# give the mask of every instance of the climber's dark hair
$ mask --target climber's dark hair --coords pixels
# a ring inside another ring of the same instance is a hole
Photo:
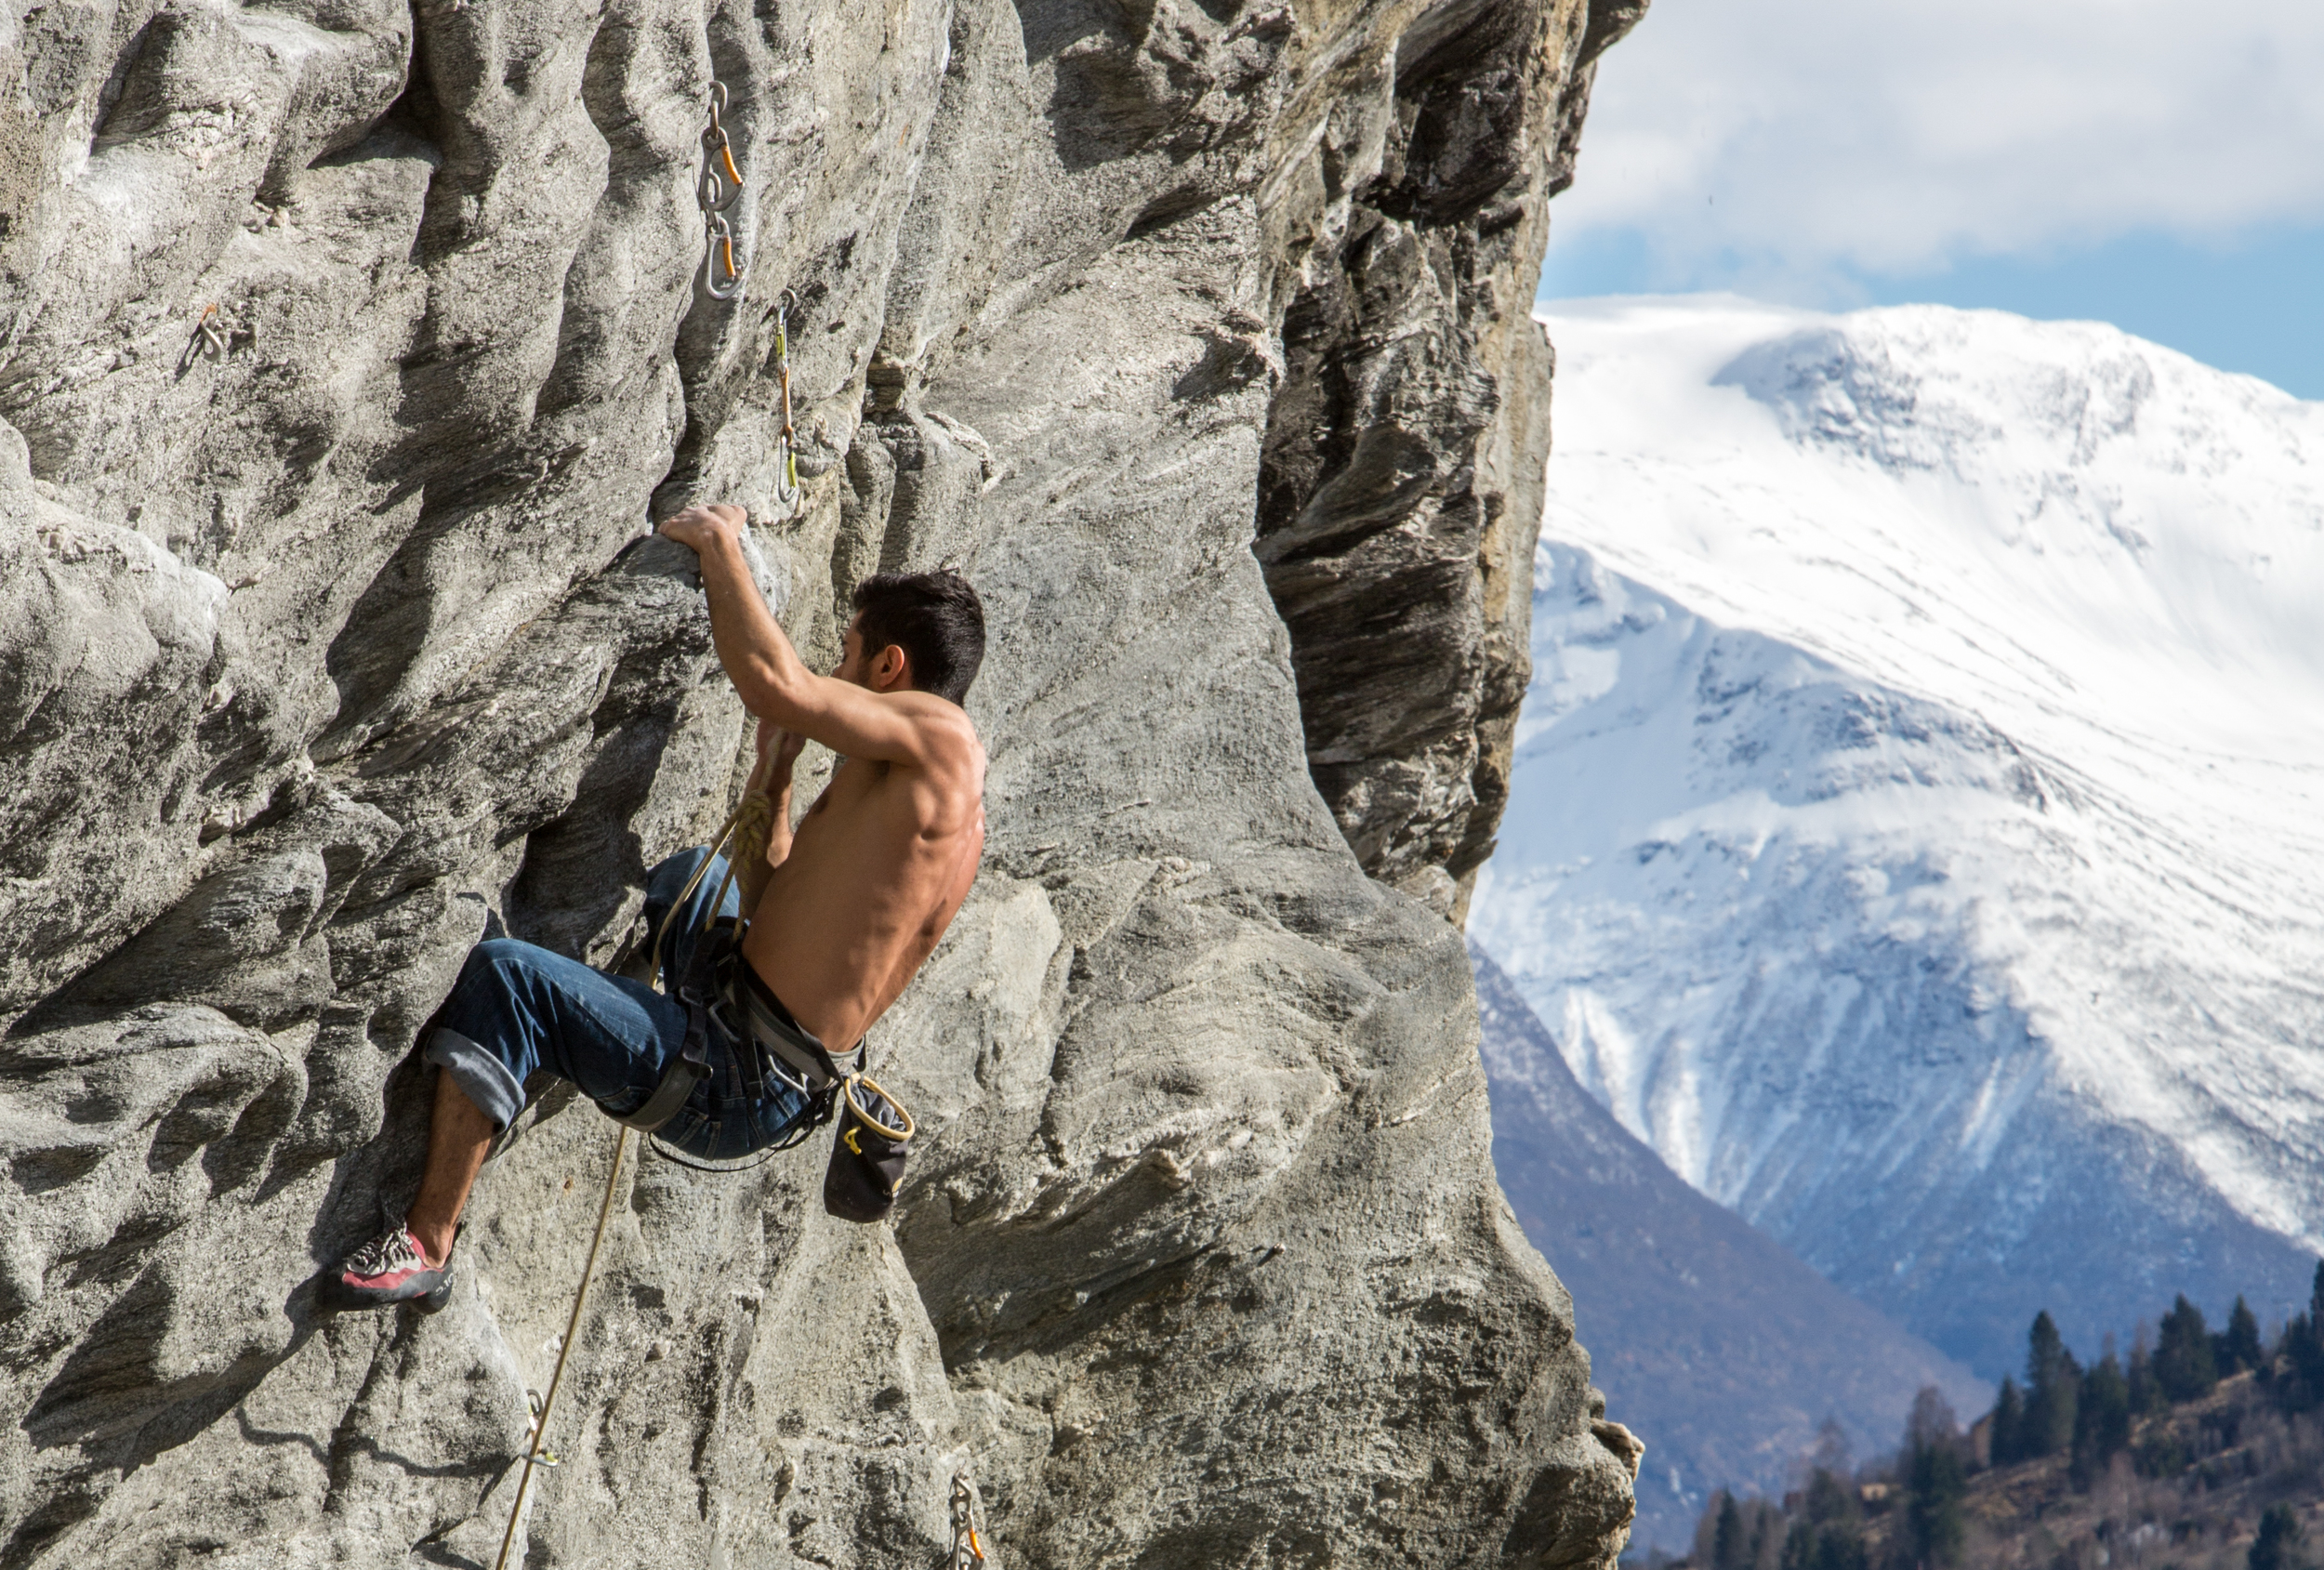
[[[957,704],[962,702],[980,666],[984,653],[984,626],[982,603],[974,588],[956,572],[942,570],[925,573],[879,573],[862,581],[853,591],[851,601],[858,615],[866,657],[892,645],[902,647],[908,659],[914,687]]]

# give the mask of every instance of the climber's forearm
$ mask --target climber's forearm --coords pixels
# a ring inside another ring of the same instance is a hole
[[[772,808],[766,856],[770,866],[780,866],[786,861],[792,846],[793,833],[791,823],[792,787],[788,766],[784,765],[777,781],[770,789]]]

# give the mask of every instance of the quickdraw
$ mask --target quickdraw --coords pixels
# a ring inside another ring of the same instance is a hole
[[[775,500],[782,507],[792,508],[799,496],[787,350],[787,316],[799,302],[791,290],[784,289],[774,309],[774,358],[780,394],[781,428]]]
[[[697,201],[706,224],[706,249],[701,286],[710,297],[723,302],[739,298],[745,290],[743,273],[736,257],[735,238],[726,214],[743,195],[743,181],[733,157],[729,135],[721,120],[730,98],[724,83],[711,81],[707,125],[701,138],[705,159],[696,188]]]
[[[196,326],[195,333],[201,354],[214,361],[220,359],[228,352],[229,341],[219,318],[218,305],[213,302],[206,306]]]
[[[953,1542],[947,1570],[976,1570],[986,1563],[985,1551],[974,1525],[973,1510],[976,1497],[964,1481],[957,1475],[953,1478],[950,1500]]]

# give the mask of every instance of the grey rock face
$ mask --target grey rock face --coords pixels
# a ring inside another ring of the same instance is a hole
[[[1426,12],[1399,42],[1391,72],[1326,123],[1318,168],[1330,222],[1307,257],[1284,320],[1286,368],[1262,455],[1257,550],[1290,631],[1314,779],[1366,870],[1459,917],[1503,811],[1517,711],[1530,675],[1526,631],[1549,428],[1550,346],[1529,316],[1547,231],[1547,198],[1567,185],[1597,57],[1640,19],[1644,4],[1592,0],[1586,12],[1524,0],[1462,0]]]
[[[496,928],[606,964],[632,936],[645,867],[720,821],[747,744],[684,550],[640,536],[654,508],[720,495],[750,506],[764,587],[804,648],[831,655],[849,584],[874,566],[958,563],[983,589],[996,635],[972,709],[991,745],[990,855],[970,907],[873,1043],[880,1077],[920,1114],[924,1147],[894,1229],[851,1229],[820,1210],[821,1140],[731,1176],[633,1156],[616,1179],[614,1222],[518,1548],[524,1563],[928,1564],[947,1546],[951,1480],[978,1486],[1002,1555],[1050,1565],[1349,1559],[1585,1566],[1619,1550],[1632,1498],[1561,1287],[1517,1230],[1493,1180],[1471,983],[1455,930],[1361,868],[1313,785],[1289,642],[1251,547],[1263,455],[1295,395],[1280,323],[1328,270],[1415,281],[1472,212],[1462,103],[1575,103],[1591,18],[1573,4],[1525,8],[1471,69],[1465,8],[1116,7],[1068,1],[704,8],[665,0],[430,0],[420,6],[102,0],[9,14],[0,138],[0,1565],[492,1563],[614,1146],[614,1127],[561,1088],[540,1096],[485,1171],[441,1316],[317,1314],[313,1273],[402,1207],[416,1180],[429,1080],[411,1049],[473,941]],[[693,186],[710,75],[730,85],[746,298],[708,299]],[[1517,288],[1445,317],[1428,386],[1462,386],[1530,329]],[[1429,474],[1516,473],[1537,459],[1477,395],[1433,424]],[[1538,242],[1546,131],[1527,130],[1498,262],[1513,280]],[[1419,383],[1306,427],[1335,453],[1427,402]],[[1369,262],[1346,239],[1391,178],[1424,205],[1380,218]],[[802,495],[779,506],[783,377],[795,404]],[[1390,85],[1412,50],[1441,60],[1418,119]],[[1310,342],[1301,377],[1387,376]]]

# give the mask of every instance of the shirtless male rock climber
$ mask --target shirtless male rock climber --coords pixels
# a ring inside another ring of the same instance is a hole
[[[693,1086],[658,1137],[690,1154],[720,1159],[765,1147],[792,1130],[927,957],[965,899],[978,867],[984,838],[984,748],[960,704],[983,659],[983,613],[974,589],[953,573],[878,574],[857,587],[841,661],[829,678],[808,670],[757,591],[741,549],[741,508],[690,507],[659,530],[697,552],[717,653],[759,728],[761,759],[772,758],[771,877],[736,957],[721,948],[697,970],[694,941],[708,902],[724,897],[720,917],[739,914],[721,860],[699,847],[663,861],[648,877],[647,930],[669,933],[657,960],[667,982],[686,976],[706,1009],[529,943],[495,938],[472,950],[422,1054],[439,1068],[425,1175],[404,1221],[353,1253],[323,1284],[327,1307],[372,1306],[410,1300],[431,1312],[447,1302],[457,1220],[495,1135],[522,1110],[526,1076],[540,1069],[573,1082],[610,1115],[636,1124]],[[805,738],[822,742],[843,760],[794,834],[788,826],[792,768]]]

